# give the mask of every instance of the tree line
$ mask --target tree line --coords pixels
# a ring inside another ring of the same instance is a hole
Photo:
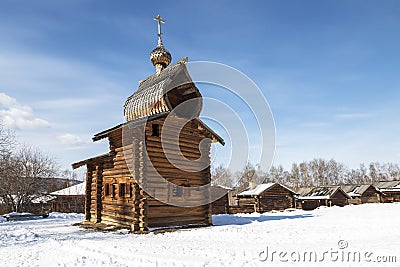
[[[0,124],[0,209],[4,212],[20,212],[25,210],[30,204],[33,199],[47,194],[58,186],[47,178],[53,178],[60,174],[57,162],[52,158],[35,148],[26,144],[19,144],[16,139],[14,132]]]
[[[281,165],[271,167],[269,171],[265,171],[259,168],[259,166],[249,163],[240,171],[233,172],[222,165],[217,166],[211,169],[213,183],[232,188],[237,188],[239,191],[245,189],[250,183],[261,184],[259,183],[279,182],[293,188],[297,188],[307,186],[321,186],[332,185],[355,184],[367,184],[382,181],[400,180],[400,168],[398,164],[373,162],[367,165],[362,163],[358,168],[348,168],[345,164],[332,159],[328,160],[322,159],[312,159],[314,160],[297,163],[293,163],[290,169],[286,169]]]

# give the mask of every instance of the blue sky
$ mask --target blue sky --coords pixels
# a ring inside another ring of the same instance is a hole
[[[400,163],[400,106],[400,1],[394,1],[196,1],[91,1],[87,0],[57,1],[13,1],[1,0],[0,5],[0,115],[16,132],[20,140],[36,146],[58,159],[63,168],[68,168],[71,163],[108,151],[106,142],[91,143],[91,135],[123,122],[123,106],[125,99],[137,89],[138,81],[155,72],[149,60],[149,54],[156,44],[156,25],[152,18],[159,12],[167,22],[163,28],[165,45],[171,53],[174,61],[186,56],[192,61],[203,60],[223,63],[242,71],[258,85],[269,102],[276,122],[276,154],[274,163],[290,167],[291,163],[321,157],[341,161],[351,167],[375,161]],[[203,94],[207,96],[206,90],[199,86]]]

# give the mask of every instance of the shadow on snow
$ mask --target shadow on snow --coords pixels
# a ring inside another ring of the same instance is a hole
[[[255,222],[260,222],[280,220],[289,219],[297,219],[313,217],[314,216],[310,214],[292,215],[282,215],[260,214],[238,214],[234,215],[226,214],[220,215],[213,215],[213,226],[239,225],[243,225],[248,224]]]

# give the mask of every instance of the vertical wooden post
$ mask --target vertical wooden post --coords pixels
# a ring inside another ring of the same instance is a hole
[[[85,221],[90,221],[91,217],[90,207],[91,205],[91,200],[92,182],[92,167],[91,165],[87,165],[86,180],[85,202]]]
[[[133,221],[131,225],[131,231],[135,233],[138,232],[139,232],[139,197],[140,197],[138,192],[139,190],[139,186],[136,182],[132,185],[133,187],[133,194],[132,194],[134,199],[133,202],[134,206],[133,207]]]
[[[134,169],[134,174],[135,181],[133,198],[134,196],[134,216],[133,221],[131,227],[131,231],[135,233],[142,233],[148,231],[148,227],[147,214],[148,205],[145,192],[141,186],[144,185],[146,172],[145,170],[146,158],[147,152],[146,154],[144,143],[145,145],[145,139],[144,135],[140,134],[140,136],[135,136],[133,140],[133,147],[134,163],[133,161]]]
[[[147,224],[148,223],[147,218],[147,212],[148,206],[146,196],[146,194],[143,188],[146,184],[146,172],[147,154],[145,142],[146,142],[145,137],[146,136],[142,136],[139,141],[139,157],[140,161],[139,168],[139,183],[141,187],[139,191],[140,198],[139,199],[139,228],[141,232],[143,232],[148,231]]]
[[[96,202],[95,211],[96,223],[102,222],[101,221],[102,202],[103,186],[103,178],[102,174],[103,168],[101,163],[100,162],[97,166],[96,164],[96,171],[95,169],[96,175]]]

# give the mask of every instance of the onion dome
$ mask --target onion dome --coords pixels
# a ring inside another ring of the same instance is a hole
[[[152,63],[156,68],[156,73],[158,74],[169,65],[172,59],[172,57],[169,51],[163,46],[162,39],[161,24],[166,22],[160,17],[162,16],[158,15],[153,19],[158,22],[158,44],[156,48],[150,53],[150,59]]]
[[[161,65],[163,70],[165,68],[171,63],[172,57],[170,53],[162,44],[162,42],[159,42],[159,44],[150,54],[150,59],[153,65],[157,67],[157,65]]]

